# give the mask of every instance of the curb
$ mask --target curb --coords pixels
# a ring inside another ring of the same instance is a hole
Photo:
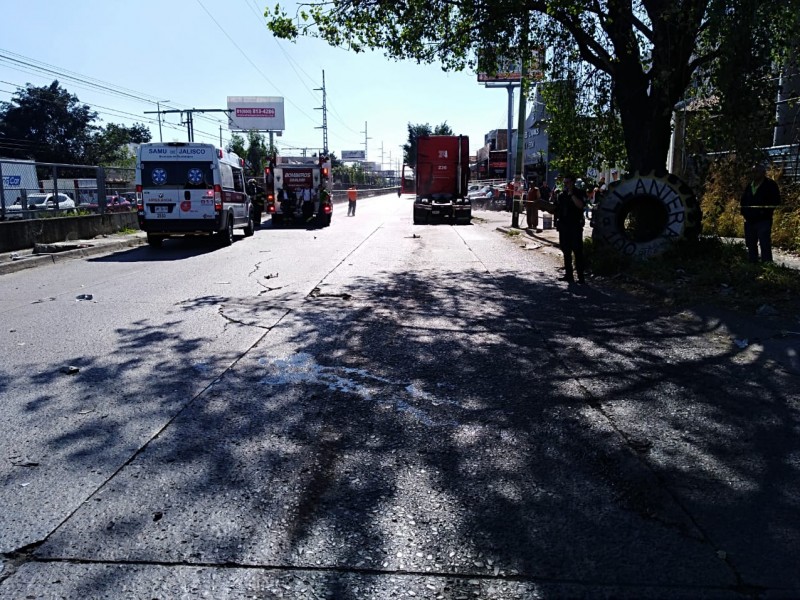
[[[143,236],[137,236],[122,240],[91,245],[93,241],[77,242],[87,244],[87,247],[49,254],[35,255],[31,253],[24,257],[17,260],[0,263],[0,275],[16,272],[48,264],[53,264],[69,260],[81,259],[128,249],[146,245],[147,241]]]
[[[536,234],[534,230],[527,228],[520,228],[518,229],[506,226],[497,226],[496,230],[509,235],[512,232],[519,232],[539,242],[558,248],[559,246],[558,242]]]

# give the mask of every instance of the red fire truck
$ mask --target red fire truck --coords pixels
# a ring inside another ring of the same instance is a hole
[[[319,226],[329,226],[332,218],[332,192],[331,163],[327,156],[319,157],[277,157],[269,162],[269,166],[265,168],[266,212],[271,215],[273,227],[278,227],[285,224],[312,223]],[[310,190],[311,202],[304,202],[305,191]]]
[[[431,136],[417,138],[416,191],[413,213],[413,224],[427,223],[439,219],[446,219],[452,222],[469,224],[471,217],[471,204],[467,194],[470,174],[469,165],[469,136]]]

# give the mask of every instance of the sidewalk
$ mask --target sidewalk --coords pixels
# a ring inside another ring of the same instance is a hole
[[[117,251],[140,246],[147,243],[146,234],[141,231],[131,233],[122,233],[106,235],[87,240],[73,240],[49,244],[40,244],[35,247],[11,252],[0,253],[0,275],[11,273],[45,264],[50,264],[66,260],[79,259]]]

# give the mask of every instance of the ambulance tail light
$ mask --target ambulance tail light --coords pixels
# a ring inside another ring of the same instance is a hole
[[[215,211],[222,211],[223,194],[221,186],[218,184],[214,184],[214,207]]]
[[[323,209],[324,214],[328,215],[332,213],[332,206],[333,205],[325,203],[327,204],[324,204]]]
[[[135,189],[136,195],[136,199],[137,209],[142,210],[143,208],[143,197],[142,195],[143,189],[142,185],[136,185]]]

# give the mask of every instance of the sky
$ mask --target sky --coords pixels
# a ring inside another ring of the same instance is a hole
[[[0,101],[9,101],[13,93],[28,83],[42,87],[57,79],[62,86],[99,113],[99,125],[145,123],[157,142],[159,138],[157,115],[143,113],[163,109],[225,109],[228,96],[284,97],[286,130],[275,141],[281,155],[299,155],[303,147],[315,150],[323,146],[322,117],[322,76],[325,72],[329,150],[341,157],[343,150],[364,150],[366,140],[367,160],[382,164],[385,169],[397,168],[407,136],[407,124],[429,123],[433,127],[446,121],[456,134],[469,135],[472,155],[482,145],[486,132],[507,127],[507,89],[488,89],[478,82],[475,72],[445,73],[439,66],[389,60],[380,52],[356,53],[331,47],[319,40],[301,37],[296,43],[276,39],[266,27],[263,11],[278,0],[27,0],[21,3],[4,0],[0,25]],[[195,141],[219,144],[221,130],[224,145],[231,138],[223,113],[194,114]],[[164,141],[187,141],[187,131],[178,114],[163,115],[162,134]],[[288,10],[296,4],[283,2]]]

